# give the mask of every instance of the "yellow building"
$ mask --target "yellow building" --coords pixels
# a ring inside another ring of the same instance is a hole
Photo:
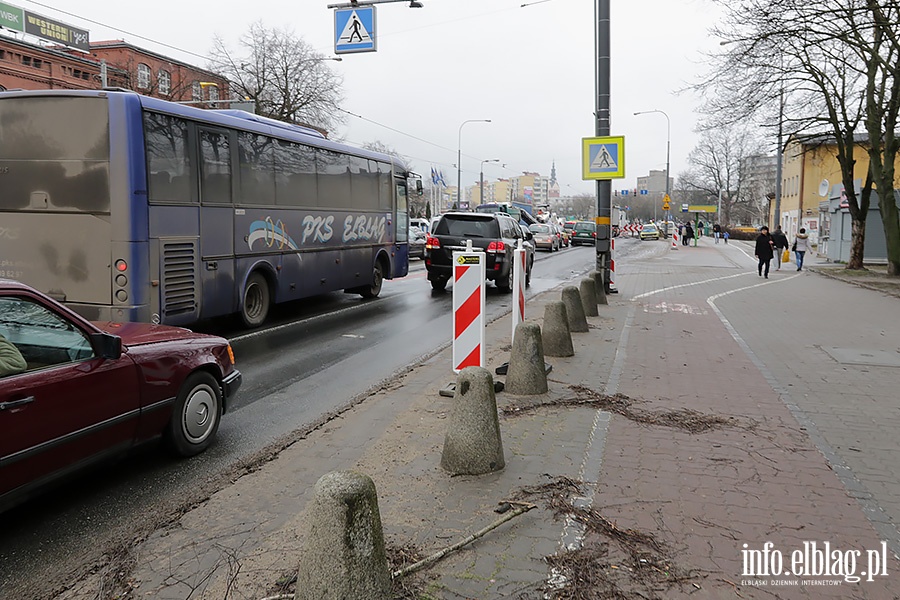
[[[813,244],[818,244],[819,202],[828,200],[833,186],[842,184],[841,170],[837,157],[837,147],[833,136],[818,135],[814,136],[791,136],[785,146],[783,154],[781,203],[780,208],[781,218],[780,223],[788,238],[792,239],[801,227],[806,229]],[[869,160],[866,148],[868,135],[856,135],[857,144],[854,149],[854,180],[863,180],[868,172]],[[769,204],[769,223],[776,224],[774,216],[774,201]],[[900,176],[900,156],[896,165]]]

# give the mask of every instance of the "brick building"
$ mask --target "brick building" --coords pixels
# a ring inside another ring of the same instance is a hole
[[[209,71],[132,45],[120,40],[94,42],[90,44],[90,55],[60,46],[37,44],[0,34],[0,91],[7,89],[100,89],[103,85],[103,70],[107,86],[134,90],[139,93],[174,101],[197,101],[227,99],[229,95],[227,80]]]

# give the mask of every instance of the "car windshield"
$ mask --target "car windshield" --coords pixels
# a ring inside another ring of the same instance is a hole
[[[644,225],[643,227],[643,231],[656,231],[656,226],[652,225]]]
[[[541,233],[546,234],[550,232],[549,226],[536,224],[530,226],[530,230],[535,233]]]
[[[500,238],[499,224],[495,218],[484,218],[484,216],[473,213],[472,215],[462,215],[444,216],[435,229],[435,235],[446,235],[466,237]]]

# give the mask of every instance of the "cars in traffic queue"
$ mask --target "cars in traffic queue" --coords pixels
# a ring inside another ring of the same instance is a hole
[[[518,223],[511,217],[504,213],[453,212],[442,215],[432,234],[428,236],[425,248],[425,260],[428,279],[434,290],[444,290],[452,275],[452,253],[466,251],[467,242],[471,241],[473,250],[485,252],[486,278],[491,281],[502,291],[510,291],[512,283],[512,271],[513,253],[519,241],[524,239],[524,234]],[[530,283],[530,268],[525,276]]]
[[[427,234],[418,227],[409,227],[408,236],[409,258],[415,258],[424,259],[426,240],[427,242]]]
[[[570,238],[569,234],[562,225],[558,224],[553,224],[559,235],[560,239],[561,247],[570,247]]]
[[[660,239],[660,232],[655,224],[645,224],[641,230],[639,235],[641,240],[656,240]]]
[[[589,221],[578,221],[574,224],[573,231],[574,234],[571,241],[572,245],[594,245],[596,242],[596,224]]]
[[[0,432],[0,511],[21,503],[61,479],[71,478],[85,468],[122,455],[137,445],[160,439],[176,455],[187,457],[203,452],[214,441],[222,416],[243,381],[229,343],[225,339],[176,327],[132,322],[90,322],[44,294],[20,282],[0,279]]]
[[[545,249],[551,252],[559,250],[559,243],[557,235],[550,224],[539,223],[528,226],[534,237],[534,244],[536,249]]]

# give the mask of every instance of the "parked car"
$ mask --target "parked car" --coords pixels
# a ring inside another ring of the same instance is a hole
[[[92,323],[40,292],[21,283],[0,278],[0,432],[0,511],[26,500],[49,485],[101,461],[121,455],[137,445],[161,438],[169,450],[180,456],[192,456],[205,450],[213,442],[225,409],[242,383],[241,373],[235,368],[232,349],[226,339],[180,328],[139,323]]]
[[[512,283],[512,268],[513,252],[519,240],[524,240],[524,235],[518,223],[511,217],[503,213],[491,213],[452,212],[444,214],[435,227],[433,234],[428,237],[425,250],[425,260],[428,277],[434,290],[444,290],[452,275],[452,253],[464,251],[468,240],[472,241],[473,248],[485,252],[487,279],[494,282],[500,291],[510,291]],[[530,270],[525,275],[530,282]]]
[[[408,236],[409,254],[409,258],[417,258],[424,259],[425,251],[425,247],[427,239],[427,234],[418,227],[409,227]]]
[[[660,232],[655,224],[645,224],[640,232],[640,239],[643,240],[650,240],[648,239],[656,240],[660,239]]]
[[[559,243],[557,235],[550,224],[533,224],[528,227],[534,236],[534,243],[536,248],[549,250],[551,252],[559,250]]]
[[[572,245],[594,245],[596,242],[596,227],[595,223],[588,221],[579,221],[574,224],[574,235],[572,239]]]

